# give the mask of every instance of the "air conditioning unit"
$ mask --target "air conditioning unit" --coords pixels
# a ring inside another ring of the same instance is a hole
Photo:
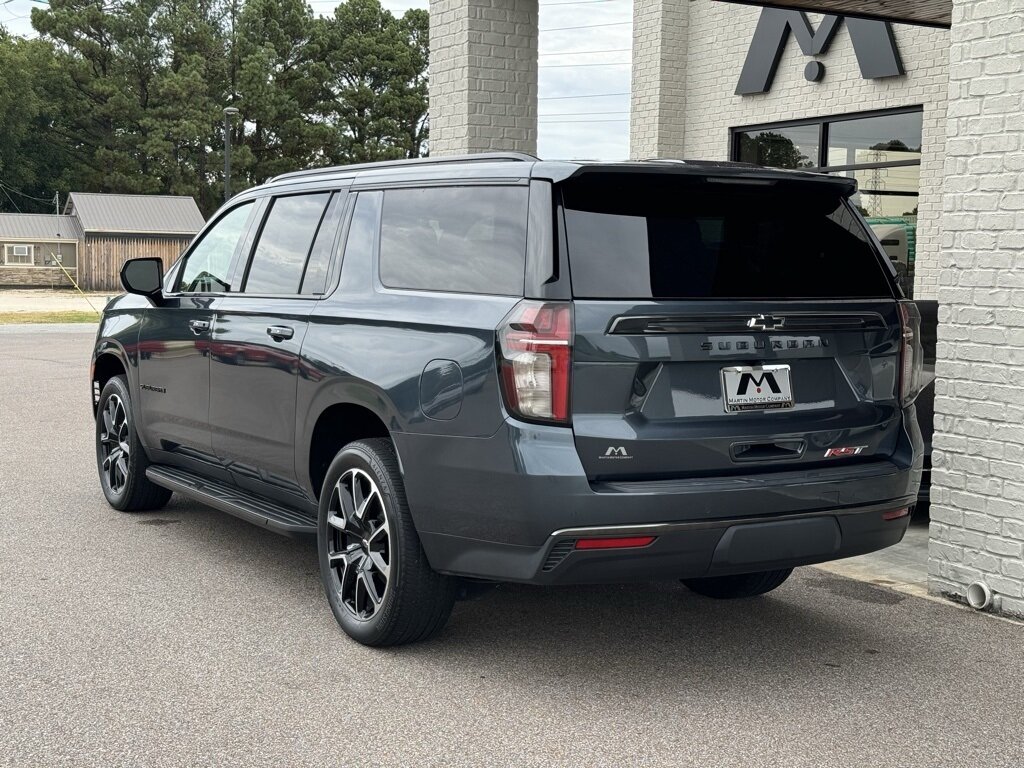
[[[12,255],[20,257],[26,257],[30,255],[29,246],[25,245],[13,245]]]

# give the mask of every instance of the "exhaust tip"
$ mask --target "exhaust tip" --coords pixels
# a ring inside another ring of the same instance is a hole
[[[976,610],[984,610],[990,607],[993,601],[993,592],[987,585],[982,582],[974,582],[968,586],[966,593],[966,598],[969,605]]]

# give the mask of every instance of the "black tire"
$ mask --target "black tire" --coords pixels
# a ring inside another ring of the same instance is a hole
[[[171,491],[154,484],[147,478],[145,472],[150,463],[137,434],[128,384],[125,376],[115,376],[110,379],[102,390],[97,411],[95,436],[97,459],[101,488],[109,504],[120,511],[129,512],[160,509],[166,505],[172,495]]]
[[[704,596],[717,599],[737,599],[755,597],[772,591],[785,582],[792,573],[793,569],[780,570],[715,577],[688,579],[683,579],[682,583],[695,592]]]
[[[364,645],[378,647],[393,646],[426,640],[442,630],[455,602],[458,580],[432,571],[412,521],[394,448],[389,440],[380,438],[353,442],[339,452],[328,469],[321,492],[318,523],[318,548],[322,581],[330,606],[340,626],[351,638]],[[360,519],[349,511],[358,505],[365,511]],[[374,500],[373,480],[380,503]],[[353,489],[357,483],[360,489],[358,496]]]

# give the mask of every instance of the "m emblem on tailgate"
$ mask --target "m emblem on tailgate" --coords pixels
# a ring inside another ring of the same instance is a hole
[[[604,455],[599,458],[603,460],[626,460],[634,458],[628,454],[626,447],[624,447],[609,446]]]

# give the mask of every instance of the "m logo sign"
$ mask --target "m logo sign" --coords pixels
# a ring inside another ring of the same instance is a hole
[[[737,95],[749,95],[769,92],[791,32],[796,38],[804,56],[815,57],[826,54],[845,18],[838,16],[825,16],[816,31],[804,12],[767,8],[762,13],[736,91]],[[846,18],[846,23],[863,77],[867,79],[879,79],[906,75],[890,22]],[[809,63],[805,69],[805,78],[812,82],[819,82],[825,75],[825,65],[816,60]]]
[[[744,396],[748,394],[751,386],[753,386],[757,394],[761,394],[766,386],[774,394],[781,394],[781,390],[773,373],[768,371],[763,371],[759,377],[752,373],[748,372],[742,374],[736,395],[740,396]]]

